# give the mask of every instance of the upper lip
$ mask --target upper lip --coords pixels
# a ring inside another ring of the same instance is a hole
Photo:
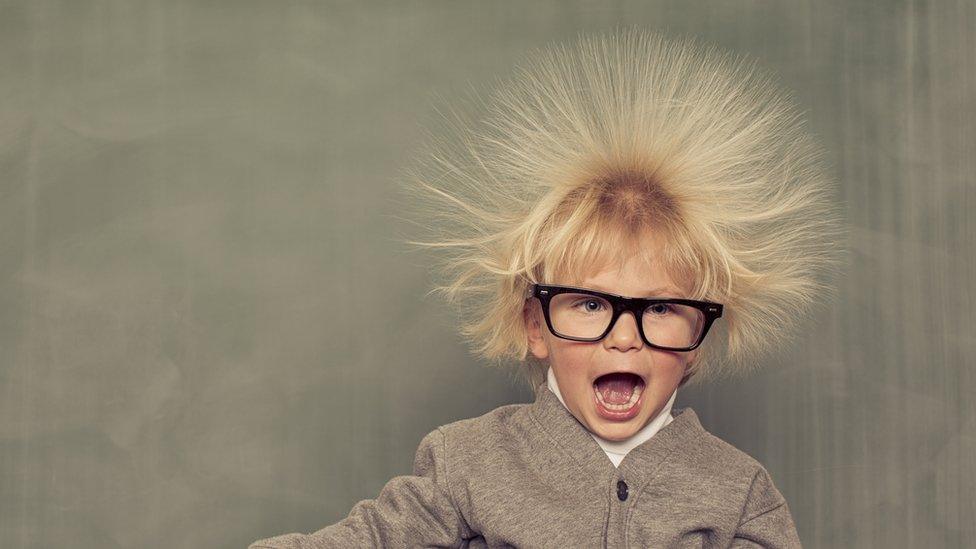
[[[591,380],[591,384],[596,382],[595,380],[604,375],[615,373],[627,373],[635,375],[639,377],[646,386],[646,377],[639,372],[631,369],[615,369],[604,372],[598,374]]]

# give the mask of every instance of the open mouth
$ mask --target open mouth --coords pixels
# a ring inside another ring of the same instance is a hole
[[[615,372],[599,376],[593,383],[595,398],[598,405],[597,409],[601,414],[611,419],[628,419],[637,413],[639,408],[638,404],[645,389],[645,383],[642,377],[636,374],[624,372]]]

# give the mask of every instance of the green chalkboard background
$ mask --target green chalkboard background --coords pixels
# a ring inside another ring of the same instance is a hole
[[[528,49],[626,23],[693,37],[758,59],[790,88],[830,153],[851,232],[850,263],[836,302],[813,317],[793,346],[768,359],[763,372],[747,379],[679,392],[677,406],[694,406],[706,427],[763,462],[790,503],[801,538],[808,547],[962,547],[976,535],[976,341],[974,337],[976,210],[976,5],[953,1],[484,2],[106,2],[0,1],[0,547],[231,548],[284,532],[308,532],[342,519],[357,500],[373,497],[391,476],[409,473],[417,443],[436,426],[531,398],[531,391],[473,358],[454,329],[454,311],[427,292],[430,258],[397,242],[392,182],[434,114],[429,99],[502,78]]]

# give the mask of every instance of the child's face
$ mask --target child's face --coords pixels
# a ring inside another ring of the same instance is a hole
[[[592,432],[605,439],[617,441],[631,437],[660,412],[680,383],[687,364],[697,356],[698,349],[686,352],[665,351],[647,346],[640,337],[634,316],[629,313],[622,314],[604,339],[596,342],[579,342],[558,338],[549,332],[538,299],[529,300],[524,312],[529,336],[530,351],[539,359],[548,359],[566,405],[576,418]],[[630,297],[683,297],[682,293],[657,262],[649,267],[631,260],[620,270],[607,270],[577,282],[556,281],[552,283],[593,289]],[[602,375],[621,370],[637,373],[644,378],[645,386],[637,414],[627,420],[609,419],[599,412],[593,382]]]

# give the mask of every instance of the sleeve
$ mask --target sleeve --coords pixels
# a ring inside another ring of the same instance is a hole
[[[735,548],[802,548],[788,504],[773,482],[765,468],[760,467],[753,479],[748,497],[730,547]]]
[[[444,435],[439,427],[422,438],[415,457],[413,475],[396,476],[386,483],[376,499],[364,499],[355,504],[346,518],[336,523],[309,534],[291,533],[252,542],[248,549],[309,549],[371,547],[460,547],[463,539],[474,535],[455,506],[448,485],[445,452]]]

